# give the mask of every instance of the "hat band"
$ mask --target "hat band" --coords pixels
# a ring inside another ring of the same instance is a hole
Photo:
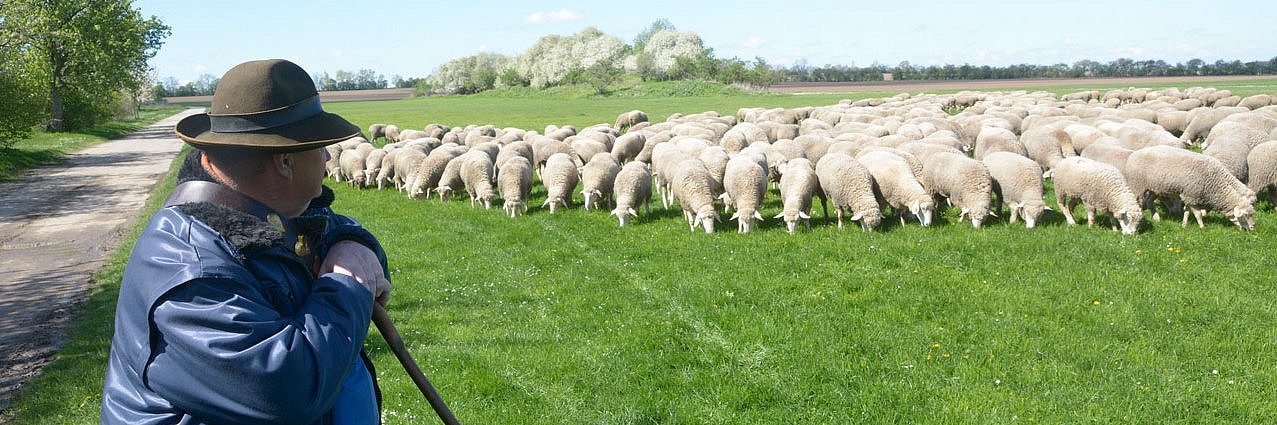
[[[319,97],[316,95],[286,107],[261,113],[238,115],[217,115],[209,114],[210,130],[219,133],[239,133],[265,130],[299,122],[323,112]]]

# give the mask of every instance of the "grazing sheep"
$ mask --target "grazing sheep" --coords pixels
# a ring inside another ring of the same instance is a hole
[[[643,150],[646,142],[646,135],[642,132],[628,132],[624,135],[618,137],[612,148],[611,153],[617,158],[618,162],[623,164],[636,159]]]
[[[1027,150],[1013,132],[1007,129],[996,127],[983,127],[975,138],[975,145],[973,153],[975,159],[983,159],[984,156],[992,152],[1003,151],[1028,156]]]
[[[641,206],[645,210],[645,214],[651,214],[650,210],[652,175],[646,163],[634,161],[625,164],[614,180],[613,192],[616,198],[616,208],[612,210],[611,214],[617,217],[622,228],[626,225],[630,216],[639,217],[636,210]]]
[[[1223,119],[1213,127],[1200,147],[1207,149],[1215,140],[1225,137],[1230,137],[1242,140],[1250,147],[1272,140],[1268,134],[1277,128],[1277,115],[1257,111],[1234,114]]]
[[[339,161],[340,175],[354,187],[360,188],[364,185],[367,176],[365,172],[366,160],[366,151],[358,149],[346,149],[341,152]]]
[[[1020,138],[1029,158],[1034,160],[1046,172],[1045,176],[1049,177],[1050,171],[1058,161],[1068,156],[1077,156],[1071,144],[1071,139],[1068,133],[1058,128],[1047,126],[1032,129],[1025,132]]]
[[[824,155],[817,164],[815,170],[821,190],[835,207],[838,228],[843,228],[843,212],[852,212],[851,221],[859,221],[864,231],[871,231],[879,226],[882,220],[881,208],[874,194],[874,180],[867,168],[847,154],[834,152]]]
[[[387,141],[394,142],[398,142],[401,130],[398,126],[391,124],[387,124],[383,129],[383,135]]]
[[[1072,157],[1059,161],[1053,179],[1057,204],[1070,226],[1076,225],[1072,211],[1080,199],[1087,213],[1088,227],[1092,227],[1097,212],[1111,212],[1115,230],[1119,227],[1124,235],[1135,234],[1143,217],[1143,213],[1132,191],[1119,170],[1107,164],[1081,157]]]
[[[507,160],[518,157],[522,157],[532,163],[534,156],[532,144],[526,141],[518,140],[501,146],[494,162],[494,166],[499,170]]]
[[[992,179],[992,191],[996,198],[993,205],[993,213],[1000,212],[1003,205],[1010,206],[1009,222],[1013,224],[1017,221],[1017,216],[1022,217],[1027,228],[1034,228],[1038,219],[1047,208],[1043,199],[1043,170],[1034,160],[1008,152],[995,152],[985,156],[983,161]]]
[[[974,228],[979,228],[990,212],[991,194],[991,178],[988,171],[981,162],[960,154],[946,153],[938,153],[931,156],[924,164],[924,185],[932,194],[947,198],[950,204],[960,209],[959,222],[968,217]]]
[[[1272,104],[1272,96],[1267,94],[1257,94],[1255,95],[1249,96],[1240,100],[1237,106],[1244,107],[1253,110]]]
[[[724,192],[723,181],[726,168],[729,161],[730,157],[725,150],[718,146],[711,146],[701,151],[697,158],[703,162],[710,171],[711,175],[714,179],[714,185],[711,189],[716,198]]]
[[[617,117],[614,128],[618,130],[623,130],[642,122],[648,122],[648,115],[640,110],[633,110],[621,114]]]
[[[591,139],[584,138],[573,140],[570,145],[575,158],[579,164],[585,164],[594,157],[597,153],[608,153],[610,151],[604,143]]]
[[[737,155],[729,160],[726,167],[723,184],[725,191],[725,203],[735,208],[736,212],[731,216],[730,220],[738,220],[738,233],[749,233],[755,226],[755,220],[761,221],[763,217],[758,210],[765,196],[769,179],[765,165],[761,165],[749,155]]]
[[[584,209],[598,208],[602,205],[610,205],[615,178],[621,169],[615,157],[606,152],[595,153],[581,170],[581,178]]]
[[[899,217],[902,225],[904,224],[906,212],[915,216],[923,227],[928,227],[931,223],[934,204],[931,196],[922,185],[907,162],[899,156],[885,151],[867,150],[860,153],[855,159],[868,169],[885,203],[893,208],[893,213]]]
[[[1181,137],[1188,124],[1188,112],[1179,110],[1163,110],[1156,113],[1156,123],[1161,126],[1174,136]]]
[[[325,151],[328,156],[325,163],[326,177],[332,177],[336,182],[341,182],[340,167],[340,156],[342,149],[338,143],[325,146]]]
[[[798,225],[801,221],[810,231],[810,218],[812,198],[819,189],[819,182],[811,161],[806,158],[797,158],[787,161],[780,182],[780,194],[783,206],[783,210],[773,218],[783,219],[786,224],[788,232],[792,234],[796,231]]]
[[[385,138],[385,132],[384,132],[386,125],[377,123],[379,124],[371,124],[368,129],[370,140],[374,142],[379,139]]]
[[[516,156],[507,160],[498,171],[497,180],[499,191],[503,201],[503,211],[512,218],[517,216],[520,212],[526,213],[532,185],[532,168],[530,160],[522,156]]]
[[[702,226],[706,233],[712,233],[714,229],[714,224],[719,218],[714,206],[714,197],[711,191],[713,179],[710,172],[699,159],[685,159],[676,165],[670,180],[670,185],[674,196],[678,201],[691,230],[695,231],[697,226]]]
[[[1200,227],[1204,227],[1202,217],[1208,208],[1221,212],[1235,224],[1246,230],[1253,230],[1253,222],[1255,194],[1232,175],[1223,164],[1211,157],[1186,150],[1157,146],[1139,150],[1131,154],[1127,164],[1127,179],[1133,192],[1144,199],[1147,206],[1152,196],[1178,196],[1186,207],[1181,225],[1186,228],[1190,212],[1194,215]]]
[[[450,197],[461,192],[464,188],[464,182],[461,176],[461,165],[465,162],[465,153],[448,162],[445,166],[437,184],[434,190],[439,196],[441,201],[445,201]],[[475,153],[472,155],[479,155],[482,153]]]
[[[1200,113],[1194,115],[1194,111],[1190,111],[1190,119],[1183,133],[1180,138],[1185,144],[1194,144],[1204,139],[1215,125],[1230,115],[1249,111],[1249,109],[1242,107],[1225,107],[1204,110]]]
[[[1128,149],[1120,146],[1116,140],[1109,138],[1111,140],[1103,140],[1092,144],[1082,151],[1080,156],[1108,164],[1125,173],[1127,159],[1134,150]]]
[[[411,175],[415,170],[417,165],[428,156],[420,151],[407,149],[397,149],[387,154],[386,158],[393,161],[391,166],[383,166],[382,171],[378,176],[378,189],[384,189],[387,183],[392,183],[395,188],[401,191],[405,190],[408,185]]]
[[[1110,137],[1092,125],[1082,124],[1067,124],[1063,129],[1070,137],[1070,144],[1078,155],[1091,144],[1104,137]]]
[[[963,154],[963,152],[951,145],[935,143],[930,143],[922,141],[901,144],[897,149],[907,152],[917,157],[920,161],[924,161],[933,154],[940,152],[946,152],[950,153]]]
[[[570,207],[573,191],[580,178],[576,162],[566,153],[556,153],[548,158],[541,177],[547,191],[547,198],[542,207],[548,206],[552,215],[555,211],[556,206],[561,205],[566,208]]]
[[[1215,158],[1236,178],[1243,183],[1247,182],[1248,174],[1248,156],[1251,149],[1247,141],[1238,136],[1222,136],[1214,140],[1203,150],[1202,154]]]
[[[471,201],[471,207],[475,206],[476,202],[482,204],[485,209],[490,209],[492,200],[494,196],[492,185],[493,168],[492,162],[488,155],[474,150],[458,159],[462,162],[459,170],[462,181]]]
[[[434,191],[441,179],[447,167],[454,159],[462,154],[458,149],[442,148],[434,150],[411,169],[406,189],[410,198],[415,199],[422,197],[429,198],[429,192]]]
[[[1273,189],[1277,183],[1277,141],[1270,141],[1258,145],[1249,152],[1247,160],[1248,164],[1248,188],[1257,194],[1262,191],[1267,190],[1269,202],[1277,206],[1277,189]]]

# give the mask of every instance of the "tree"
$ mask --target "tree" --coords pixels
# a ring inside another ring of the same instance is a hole
[[[56,131],[90,126],[110,118],[121,93],[137,89],[143,83],[148,67],[146,61],[156,53],[171,30],[154,16],[145,19],[132,7],[131,0],[9,0],[0,3],[0,13],[5,22],[0,39],[5,50],[18,51],[25,61],[38,64],[46,79],[44,83],[48,92],[49,129]]]
[[[651,23],[647,28],[636,35],[633,44],[634,51],[643,51],[644,47],[648,44],[653,35],[661,31],[668,30],[673,31],[677,29],[675,27],[668,19],[662,18]]]

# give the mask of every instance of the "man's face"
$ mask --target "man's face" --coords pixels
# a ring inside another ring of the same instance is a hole
[[[319,148],[290,154],[293,174],[291,183],[292,187],[290,192],[296,194],[296,203],[302,206],[298,213],[304,211],[310,200],[322,194],[322,186],[325,175],[325,164],[328,154],[325,148]]]

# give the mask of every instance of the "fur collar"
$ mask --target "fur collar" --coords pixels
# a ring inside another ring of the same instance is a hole
[[[207,202],[196,202],[176,206],[179,210],[207,225],[215,231],[236,250],[246,255],[250,255],[284,243],[286,235],[266,221],[252,215]]]

